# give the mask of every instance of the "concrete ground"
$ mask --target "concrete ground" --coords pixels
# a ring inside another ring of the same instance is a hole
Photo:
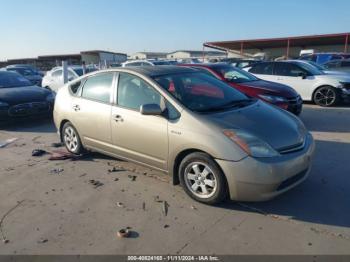
[[[262,203],[235,203],[229,201],[217,207],[202,205],[188,198],[179,186],[172,186],[168,177],[151,170],[129,163],[94,154],[77,161],[49,161],[47,156],[31,157],[32,149],[41,148],[49,151],[58,150],[51,147],[51,142],[58,142],[52,121],[37,121],[11,125],[0,130],[0,141],[14,137],[20,139],[0,151],[0,217],[11,211],[2,221],[2,231],[8,243],[0,242],[0,254],[350,254],[350,107],[343,107],[326,109],[311,105],[306,105],[301,118],[317,140],[317,148],[312,172],[308,180],[298,187],[271,201]],[[116,236],[117,230],[131,226],[132,233],[129,239],[121,239]],[[101,186],[95,187],[89,180],[98,180]],[[108,173],[113,166],[122,171]],[[63,172],[56,174],[52,170],[61,168]],[[168,212],[164,213],[164,200],[167,204]]]

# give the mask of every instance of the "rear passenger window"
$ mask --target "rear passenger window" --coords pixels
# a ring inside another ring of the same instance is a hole
[[[110,103],[110,97],[113,79],[113,73],[102,73],[88,78],[85,82],[82,92],[82,97],[85,98],[105,103]]]
[[[250,73],[261,74],[268,75],[272,75],[273,73],[273,63],[260,63],[252,66],[252,67],[249,71]]]

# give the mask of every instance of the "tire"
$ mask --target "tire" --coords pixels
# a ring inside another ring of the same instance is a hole
[[[333,106],[339,103],[340,97],[339,93],[337,91],[334,87],[330,86],[324,86],[317,89],[316,90],[313,95],[313,99],[314,103],[320,106],[324,107],[328,107]]]
[[[80,154],[84,152],[84,150],[81,140],[77,131],[74,127],[70,122],[66,122],[63,127],[62,130],[61,137],[62,135],[62,140],[64,143],[68,151],[74,154]]]
[[[179,176],[180,182],[184,190],[189,196],[195,200],[203,203],[212,205],[217,204],[223,201],[227,196],[228,189],[226,179],[222,171],[215,162],[208,154],[200,152],[196,152],[188,155],[181,161],[179,168]]]

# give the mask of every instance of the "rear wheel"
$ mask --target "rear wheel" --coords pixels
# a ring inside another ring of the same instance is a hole
[[[200,202],[208,204],[216,204],[222,202],[226,198],[227,194],[227,184],[224,175],[218,166],[215,162],[210,156],[205,153],[200,152],[196,152],[188,155],[182,161],[179,168],[179,176],[181,184],[187,194],[192,198]]]
[[[313,101],[318,105],[324,107],[328,107],[336,105],[339,101],[340,97],[337,91],[334,87],[330,86],[325,86],[318,88],[315,92],[313,97]]]
[[[79,154],[83,152],[83,147],[78,133],[74,127],[70,122],[66,122],[68,123],[65,123],[62,129],[62,138],[65,145],[68,151],[75,154]]]

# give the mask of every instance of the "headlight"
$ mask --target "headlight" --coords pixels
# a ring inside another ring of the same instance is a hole
[[[53,93],[49,94],[46,98],[47,101],[52,102],[55,100],[55,95],[56,94]]]
[[[0,101],[0,107],[8,107],[9,105],[10,104]]]
[[[272,157],[279,156],[279,153],[272,148],[269,144],[263,141],[254,135],[242,130],[234,130],[231,129],[227,130],[223,130],[224,135],[237,144],[243,150],[249,155],[253,157]]]
[[[268,95],[257,95],[261,98],[267,101],[272,103],[281,102],[286,102],[286,99],[282,97],[278,96]]]

